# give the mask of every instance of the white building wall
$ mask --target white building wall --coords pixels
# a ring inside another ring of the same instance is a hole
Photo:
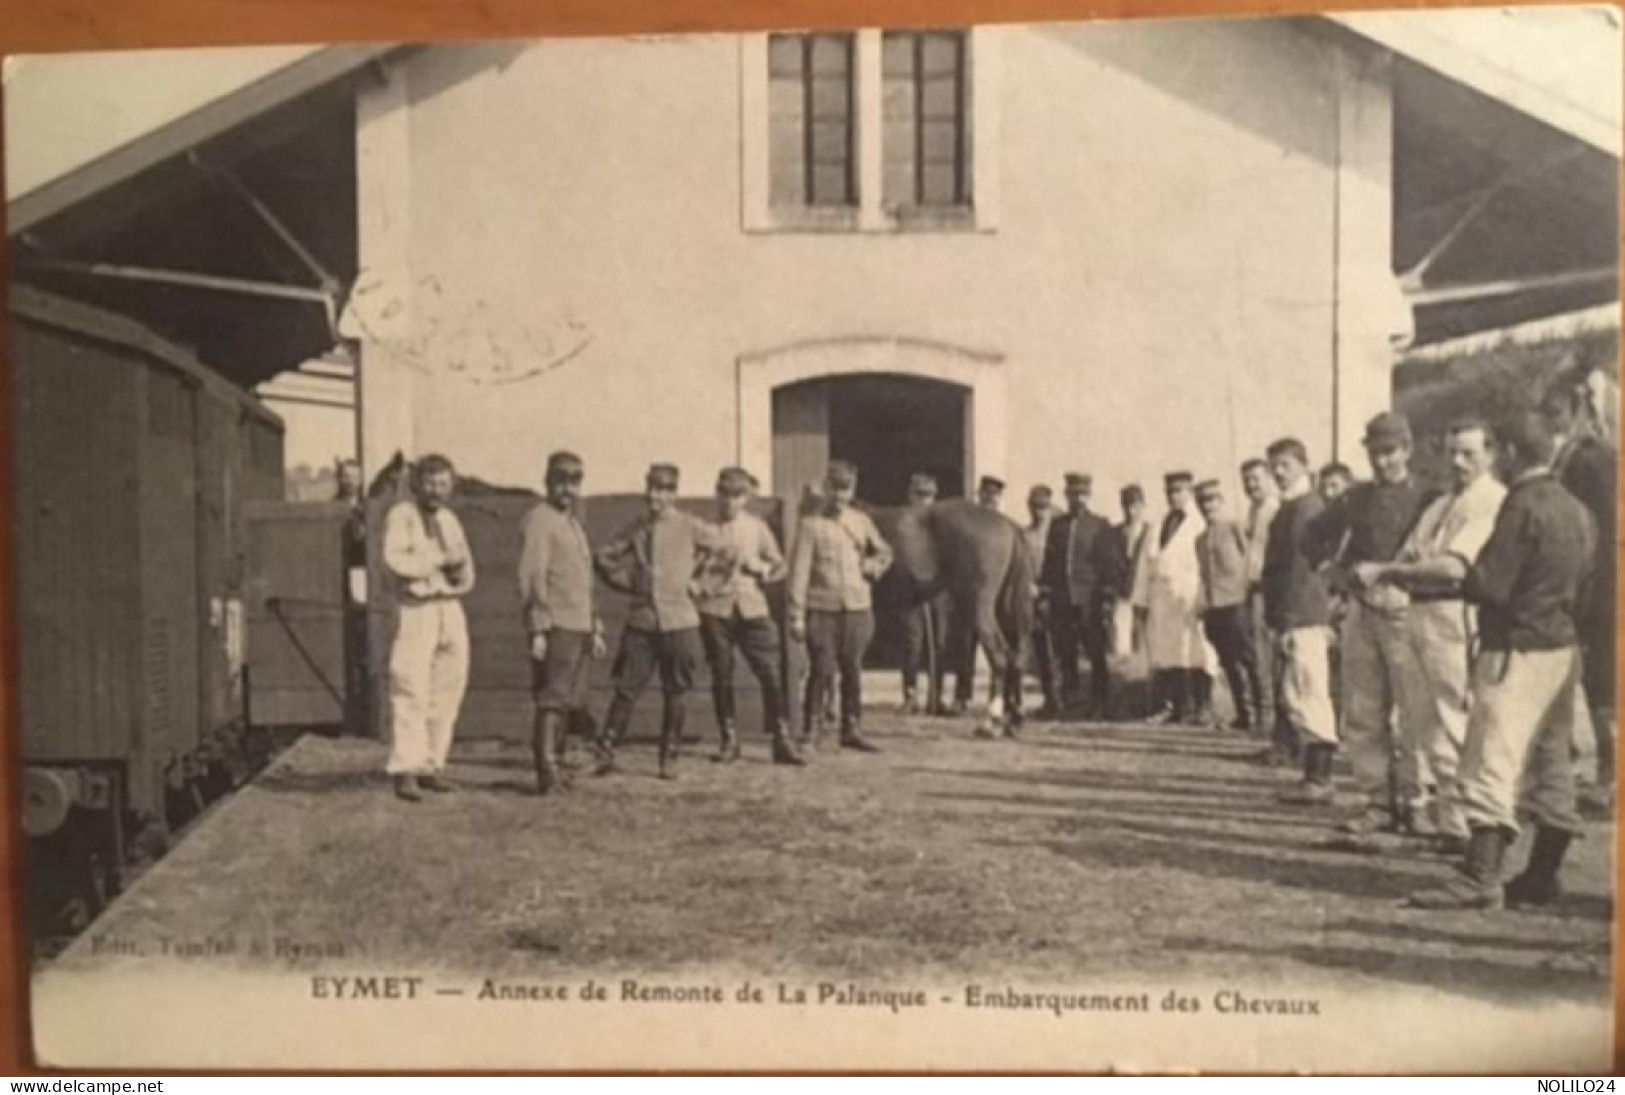
[[[1278,435],[1295,433],[1324,459],[1332,438],[1334,240],[1338,232],[1366,240],[1357,254],[1386,273],[1387,205],[1370,200],[1334,208],[1340,120],[1333,46],[1289,23],[1250,22],[999,28],[1001,62],[998,110],[998,143],[976,154],[995,157],[1000,196],[997,228],[983,232],[810,234],[745,232],[741,217],[741,40],[729,37],[557,41],[529,47],[444,47],[415,56],[404,69],[406,129],[389,148],[411,166],[400,183],[373,179],[397,214],[363,244],[363,310],[395,318],[363,342],[363,384],[388,383],[392,395],[361,397],[369,462],[395,449],[448,451],[464,469],[494,482],[536,485],[547,451],[569,446],[587,457],[590,491],[636,490],[651,459],[678,460],[696,492],[741,451],[738,361],[795,342],[852,338],[925,340],[1002,362],[1005,420],[977,427],[1003,435],[1004,467],[992,467],[979,439],[977,472],[1003,474],[1012,497],[1069,469],[1093,471],[1102,504],[1126,480],[1156,488],[1161,471],[1178,466],[1234,480],[1235,465]],[[1343,348],[1343,377],[1358,368],[1362,392],[1387,387],[1387,360]],[[410,386],[386,379],[409,369]]]

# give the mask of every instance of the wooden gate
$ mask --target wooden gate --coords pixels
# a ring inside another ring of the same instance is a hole
[[[337,726],[345,723],[346,699],[344,531],[354,512],[345,504],[262,502],[246,506],[248,579],[246,589],[248,698],[250,719],[255,726]]]

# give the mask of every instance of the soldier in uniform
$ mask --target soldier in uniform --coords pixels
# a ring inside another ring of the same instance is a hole
[[[386,770],[394,779],[397,796],[409,802],[421,799],[421,791],[448,792],[454,788],[441,777],[448,758],[468,677],[470,646],[461,600],[475,585],[474,563],[462,526],[448,504],[456,486],[452,462],[437,454],[419,459],[411,475],[413,498],[397,502],[385,515],[382,560],[394,587],[398,618],[389,660],[389,696],[392,742]]]
[[[675,464],[652,464],[646,476],[647,511],[594,556],[595,570],[610,588],[631,596],[632,604],[615,664],[615,693],[598,740],[599,774],[607,774],[615,769],[615,751],[627,728],[638,696],[656,672],[661,680],[663,703],[658,768],[660,779],[676,779],[675,768],[686,719],[686,697],[692,687],[694,671],[703,655],[699,635],[700,617],[693,597],[695,577],[708,558],[727,550],[716,527],[676,509],[679,471]]]
[[[792,555],[787,593],[789,629],[793,639],[806,642],[812,667],[808,687],[809,698],[822,696],[829,683],[839,677],[840,711],[840,746],[860,752],[879,751],[862,733],[862,660],[874,633],[871,586],[889,569],[894,555],[868,515],[854,506],[858,470],[848,462],[836,461],[827,470],[823,507],[803,518]],[[809,703],[809,738],[815,749],[820,741],[824,720],[820,706]]]
[[[720,471],[716,487],[719,509],[716,527],[723,545],[707,559],[699,600],[700,632],[709,664],[720,742],[715,761],[732,764],[740,754],[733,690],[733,655],[737,647],[759,685],[763,710],[764,731],[772,741],[774,763],[795,766],[804,763],[790,742],[781,682],[781,651],[778,628],[770,613],[763,586],[783,580],[788,568],[768,524],[746,510],[751,484],[743,469],[730,467]]]
[[[977,500],[980,505],[997,511],[1001,508],[1005,485],[1002,479],[989,475],[983,475],[979,481],[977,491]]]
[[[529,512],[523,522],[518,581],[525,626],[529,639],[534,707],[533,748],[538,794],[545,796],[562,786],[562,760],[570,719],[582,717],[587,706],[588,657],[601,658],[606,654],[603,627],[593,605],[593,562],[587,536],[576,512],[584,473],[583,462],[576,454],[562,450],[549,456],[545,476],[546,497]]]
[[[1239,524],[1225,516],[1222,488],[1217,480],[1209,480],[1197,486],[1197,500],[1207,526],[1198,538],[1197,550],[1201,571],[1201,606],[1204,631],[1226,677],[1235,710],[1232,729],[1251,730],[1260,715],[1257,708],[1260,685],[1247,611],[1248,569],[1246,537]]]
[[[1049,530],[1055,515],[1052,506],[1052,490],[1048,485],[1040,484],[1031,488],[1028,497],[1029,524],[1024,528],[1023,533],[1035,578],[1035,604],[1038,597],[1045,563]],[[1032,640],[1035,669],[1040,682],[1043,704],[1036,717],[1042,719],[1058,718],[1062,707],[1056,688],[1054,658],[1048,623],[1042,612],[1035,612]]]
[[[1348,588],[1350,594],[1341,634],[1342,740],[1366,805],[1343,828],[1354,836],[1369,835],[1382,831],[1411,832],[1420,806],[1424,804],[1421,743],[1434,717],[1433,697],[1413,640],[1406,593],[1391,584]],[[1307,546],[1311,562],[1343,576],[1361,564],[1393,562],[1431,497],[1410,476],[1411,436],[1408,420],[1394,412],[1382,412],[1369,422],[1363,440],[1373,468],[1373,480],[1358,484],[1332,502],[1310,525]]]
[[[1040,577],[1040,610],[1049,620],[1055,657],[1059,660],[1061,704],[1069,707],[1079,701],[1080,686],[1078,666],[1080,647],[1089,660],[1092,707],[1088,717],[1103,718],[1108,710],[1109,688],[1106,630],[1104,612],[1108,592],[1103,581],[1109,569],[1110,523],[1089,509],[1093,478],[1085,473],[1070,472],[1065,475],[1066,512],[1051,519]]]

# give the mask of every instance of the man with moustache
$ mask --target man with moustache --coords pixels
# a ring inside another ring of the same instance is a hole
[[[1410,589],[1409,622],[1414,641],[1434,702],[1434,717],[1423,724],[1418,741],[1430,780],[1430,816],[1416,818],[1417,830],[1434,835],[1441,846],[1457,851],[1464,850],[1468,834],[1457,781],[1470,713],[1470,664],[1477,645],[1477,613],[1451,582],[1427,582],[1426,576],[1439,560],[1455,556],[1469,565],[1475,562],[1490,536],[1507,491],[1492,474],[1494,453],[1489,425],[1479,419],[1465,419],[1450,426],[1446,440],[1452,489],[1427,506],[1393,563],[1360,563],[1355,574],[1358,586],[1369,588],[1394,581]]]
[[[563,749],[571,719],[581,717],[586,709],[589,658],[603,658],[606,649],[602,622],[594,609],[592,553],[577,510],[585,468],[580,457],[569,451],[557,451],[549,456],[545,474],[545,499],[530,510],[523,522],[518,582],[531,662],[533,708],[533,749],[538,795],[546,796],[563,786]]]
[[[395,632],[389,658],[389,702],[392,742],[386,770],[394,779],[396,796],[408,802],[420,801],[423,790],[445,793],[454,789],[443,777],[468,679],[470,648],[466,618],[461,601],[475,586],[474,562],[461,523],[448,505],[456,486],[455,469],[446,457],[434,453],[419,460],[411,472],[412,498],[395,503],[385,515],[382,558],[392,585],[397,612]]]
[[[1412,586],[1453,587],[1478,608],[1481,649],[1473,664],[1471,709],[1459,779],[1462,805],[1469,836],[1460,871],[1444,884],[1411,894],[1411,906],[1434,910],[1496,909],[1503,904],[1544,906],[1558,899],[1560,866],[1580,824],[1571,751],[1576,709],[1574,697],[1581,668],[1577,616],[1596,551],[1596,528],[1586,508],[1549,471],[1556,443],[1548,418],[1524,411],[1498,430],[1498,454],[1508,489],[1489,539],[1471,564],[1454,553],[1386,576]],[[1522,820],[1533,818],[1537,826],[1525,870],[1502,888],[1502,863]]]

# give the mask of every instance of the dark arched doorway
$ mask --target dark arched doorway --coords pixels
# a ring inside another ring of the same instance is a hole
[[[868,506],[882,508],[904,505],[910,475],[921,470],[936,475],[943,497],[963,496],[971,459],[968,446],[971,390],[950,382],[893,374],[861,374],[818,378],[781,387],[773,393],[774,492],[782,498],[796,499],[805,487],[818,484],[830,459],[848,460],[860,470],[859,498]]]
[[[950,382],[888,373],[864,374],[816,378],[775,389],[773,404],[773,485],[775,494],[786,501],[787,524],[805,488],[819,484],[829,460],[851,461],[859,470],[859,499],[887,537],[906,501],[909,478],[918,471],[936,476],[941,498],[962,497],[969,491],[972,397],[970,389]],[[900,664],[902,652],[903,583],[893,574],[875,588],[876,638],[869,657],[870,666],[889,667]]]

